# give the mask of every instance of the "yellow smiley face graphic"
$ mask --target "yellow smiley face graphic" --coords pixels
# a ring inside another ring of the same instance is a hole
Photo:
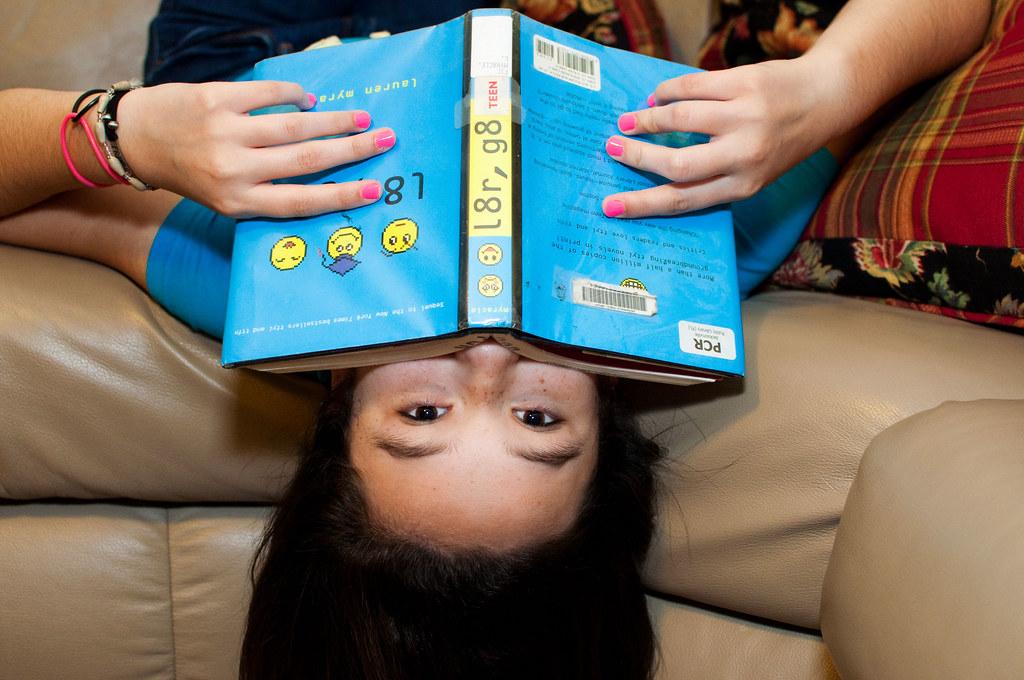
[[[418,238],[418,224],[409,218],[401,218],[393,221],[386,226],[382,235],[382,246],[387,253],[391,255],[406,252],[414,246]]]
[[[302,262],[305,257],[307,248],[305,241],[299,237],[295,236],[288,236],[278,240],[272,248],[270,256],[271,263],[277,270],[290,270],[295,268]]]
[[[503,288],[502,280],[498,276],[492,275],[487,275],[480,278],[478,282],[478,291],[483,295],[487,297],[494,297],[500,294]]]
[[[481,246],[478,250],[477,254],[479,262],[485,265],[494,265],[501,261],[502,257],[502,249],[496,244],[492,243],[488,243]]]
[[[635,278],[625,278],[619,285],[623,287],[639,289],[640,290],[646,290],[646,286],[639,280]]]
[[[327,247],[327,251],[331,258],[336,260],[343,255],[354,256],[360,251],[362,244],[362,234],[358,228],[350,226],[346,226],[335,231],[328,240]]]

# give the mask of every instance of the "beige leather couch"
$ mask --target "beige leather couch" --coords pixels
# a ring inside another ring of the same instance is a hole
[[[771,292],[744,304],[749,376],[744,381],[680,389],[634,385],[648,427],[669,448],[657,540],[646,571],[662,657],[658,678],[807,679],[1024,678],[1024,336],[873,303],[813,293]],[[0,245],[0,680],[226,679],[234,676],[248,592],[247,572],[256,536],[291,467],[293,450],[311,419],[320,388],[300,379],[219,369],[217,344],[184,328],[117,272],[74,259]],[[0,12],[6,54],[0,57],[0,82],[82,88],[121,77],[125,63],[137,64],[152,2],[35,3],[7,0]],[[119,30],[118,51],[88,48],[106,21]]]

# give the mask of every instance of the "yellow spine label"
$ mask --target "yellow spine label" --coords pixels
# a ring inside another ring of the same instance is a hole
[[[506,77],[477,77],[472,79],[472,100],[469,116],[469,136],[467,206],[468,237],[511,236],[513,225],[513,152],[512,145],[513,135],[510,99],[510,79]]]

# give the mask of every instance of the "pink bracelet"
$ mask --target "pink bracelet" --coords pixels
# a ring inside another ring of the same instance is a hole
[[[67,138],[67,130],[68,124],[74,117],[76,113],[72,112],[67,114],[62,120],[60,127],[60,143],[61,149],[66,165],[74,177],[85,186],[91,188],[102,188],[114,185],[112,184],[99,184],[91,181],[81,174],[75,166],[68,147]]]
[[[80,117],[78,121],[80,126],[85,132],[95,156],[101,166],[110,177],[117,183],[127,185],[128,181],[113,171],[107,160],[106,154],[100,147],[93,130],[84,117]]]

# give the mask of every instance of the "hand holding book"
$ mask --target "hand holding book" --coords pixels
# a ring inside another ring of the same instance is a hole
[[[749,198],[829,141],[829,133],[812,113],[824,106],[819,95],[805,84],[826,79],[799,60],[782,60],[749,65],[727,70],[691,73],[663,81],[647,99],[648,107],[630,111],[618,117],[619,134],[608,139],[606,150],[610,156],[627,165],[662,176],[671,182],[645,190],[607,196],[603,205],[608,216],[621,217],[678,214]],[[700,133],[712,138],[708,144],[674,148],[643,141],[635,136],[676,132]]]
[[[236,217],[259,215],[274,217],[305,216],[358,207],[374,202],[382,196],[382,183],[374,179],[320,185],[274,184],[275,180],[321,171],[381,154],[395,145],[395,133],[389,128],[370,129],[371,117],[365,110],[314,111],[315,97],[296,83],[277,81],[223,82],[200,84],[167,84],[134,91],[125,96],[119,110],[121,147],[131,167],[149,183],[193,199],[225,215]],[[250,116],[250,111],[278,105],[296,105],[301,111]]]

